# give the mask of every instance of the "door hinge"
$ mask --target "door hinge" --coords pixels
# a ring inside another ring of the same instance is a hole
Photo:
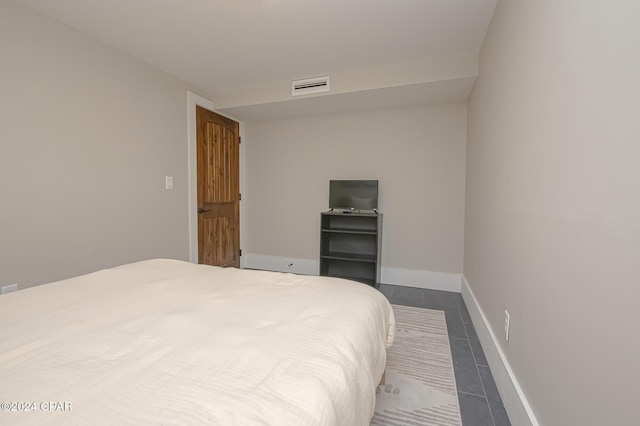
[[[241,137],[239,135],[238,139],[240,145],[241,143]]]
[[[239,256],[242,256],[242,251],[243,250],[239,249]]]
[[[239,201],[242,199],[241,192],[239,195]]]

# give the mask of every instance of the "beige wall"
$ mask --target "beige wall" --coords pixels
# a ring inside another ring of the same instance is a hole
[[[320,211],[328,209],[329,179],[379,179],[379,209],[384,214],[382,266],[441,272],[460,273],[462,268],[464,205],[464,178],[466,131],[466,107],[464,101],[430,106],[378,110],[365,112],[246,123],[246,196],[243,200],[246,217],[243,229],[246,239],[245,253],[318,260]]]
[[[187,148],[186,85],[132,58],[69,28],[7,1],[0,3],[0,191],[0,286],[16,282],[22,288],[117,264],[153,257],[187,258]],[[174,175],[175,190],[164,190],[164,175]]]
[[[469,102],[464,274],[483,309],[541,425],[638,425],[637,387],[640,378],[637,304],[640,299],[640,122],[638,115],[640,63],[639,3],[627,1],[500,1],[481,51],[479,76]],[[505,308],[511,313],[511,341],[503,339],[502,322]]]

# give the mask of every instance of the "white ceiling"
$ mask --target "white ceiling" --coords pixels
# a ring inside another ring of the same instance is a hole
[[[250,104],[234,107],[222,107],[217,110],[231,117],[254,121],[315,115],[353,112],[371,109],[413,106],[446,101],[463,100],[467,98],[473,86],[475,78],[462,78],[434,83],[415,84],[356,91],[345,93],[338,93],[331,96],[314,96],[298,98],[289,100],[255,104]]]
[[[233,92],[248,87],[400,63],[408,63],[455,56],[477,55],[489,23],[497,0],[16,0],[132,55],[194,86],[215,99],[217,94]]]

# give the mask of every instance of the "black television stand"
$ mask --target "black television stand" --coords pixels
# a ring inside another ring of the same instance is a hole
[[[321,212],[320,271],[320,275],[344,278],[361,282],[377,287],[380,282],[381,258],[382,213],[376,212],[364,212],[355,210]]]

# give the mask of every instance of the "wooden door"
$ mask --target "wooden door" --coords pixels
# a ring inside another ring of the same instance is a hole
[[[239,228],[239,123],[197,106],[196,116],[197,134],[197,175],[198,229],[198,261],[203,264],[240,267]]]

